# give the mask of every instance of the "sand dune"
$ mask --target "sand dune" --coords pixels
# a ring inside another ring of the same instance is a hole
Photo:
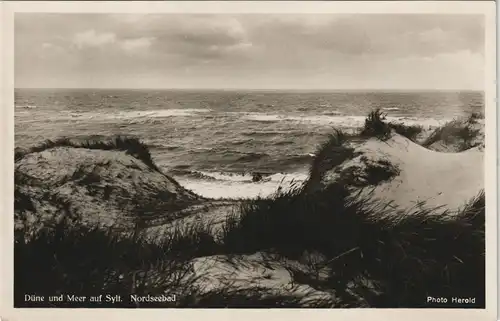
[[[327,185],[337,181],[349,173],[358,178],[358,183],[369,190],[373,189],[373,197],[392,202],[395,207],[407,208],[416,206],[423,201],[429,207],[441,206],[452,211],[458,209],[475,196],[484,188],[484,153],[478,147],[459,153],[448,153],[433,151],[421,146],[398,134],[394,134],[387,141],[371,138],[361,143],[351,145],[354,149],[357,156],[347,160],[338,166],[325,171],[320,185]],[[383,173],[388,174],[381,178],[379,182],[370,182],[376,180],[376,176]],[[354,181],[346,183],[354,185]]]
[[[33,228],[40,229],[44,224],[62,217],[69,211],[74,218],[89,223],[97,223],[107,226],[129,225],[137,219],[156,219],[160,216],[168,217],[172,220],[176,218],[175,213],[200,202],[200,198],[182,187],[173,179],[150,167],[142,161],[123,151],[91,149],[70,147],[55,147],[27,154],[16,162],[16,188],[18,193],[28,196],[33,204],[33,208],[27,210],[25,215]]]

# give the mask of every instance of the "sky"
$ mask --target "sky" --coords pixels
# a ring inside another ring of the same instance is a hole
[[[244,15],[158,14],[72,14],[17,13],[15,17],[15,87],[20,88],[165,88],[222,89],[370,89],[419,90],[423,89],[466,90],[482,90],[484,85],[484,20],[482,15],[400,14],[250,14]]]

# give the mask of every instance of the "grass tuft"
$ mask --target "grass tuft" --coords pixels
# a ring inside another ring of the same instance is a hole
[[[423,127],[416,125],[407,125],[403,123],[386,122],[386,116],[388,115],[382,113],[380,109],[377,109],[371,112],[370,112],[365,121],[364,127],[360,130],[360,136],[369,138],[374,137],[384,141],[390,138],[393,131],[413,141],[416,141],[418,136],[423,132]]]
[[[309,182],[317,181],[321,180],[321,175],[327,171],[339,165],[345,161],[352,158],[356,155],[353,148],[349,146],[348,142],[350,138],[349,136],[340,130],[335,129],[332,134],[330,134],[323,144],[318,147],[311,165],[309,173]]]
[[[15,153],[15,162],[21,159],[26,155],[32,153],[41,152],[48,149],[59,147],[67,147],[80,148],[104,150],[117,150],[124,151],[128,154],[144,162],[148,166],[153,169],[159,171],[158,167],[154,164],[148,147],[137,138],[133,137],[117,136],[109,140],[87,140],[80,142],[78,142],[66,137],[60,138],[56,140],[47,140],[40,144],[24,150],[18,149]]]
[[[386,118],[386,115],[382,113],[380,109],[377,109],[369,113],[369,114],[365,120],[364,126],[361,130],[359,134],[362,137],[370,138],[371,137],[375,137],[381,140],[385,141],[391,137],[391,127],[385,122]]]

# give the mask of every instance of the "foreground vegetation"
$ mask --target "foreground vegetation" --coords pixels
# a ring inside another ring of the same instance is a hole
[[[230,216],[220,239],[215,237],[206,227],[200,225],[184,229],[178,229],[163,237],[159,243],[149,241],[142,235],[124,235],[111,230],[104,230],[77,224],[66,225],[62,223],[54,229],[45,230],[27,242],[21,230],[16,232],[15,249],[15,283],[16,305],[23,306],[23,294],[52,295],[62,293],[76,293],[80,295],[96,295],[102,292],[118,294],[125,298],[134,293],[151,295],[175,292],[180,299],[175,304],[182,307],[194,306],[205,307],[231,305],[265,306],[260,297],[242,299],[247,293],[241,291],[242,302],[234,302],[235,298],[207,293],[196,287],[196,277],[190,275],[189,259],[216,254],[249,254],[264,250],[291,259],[300,260],[303,253],[315,251],[325,255],[325,261],[311,268],[329,267],[330,275],[320,280],[313,275],[303,276],[298,282],[335,290],[342,297],[344,306],[356,307],[358,295],[372,307],[428,307],[424,300],[429,293],[450,296],[477,297],[476,306],[484,306],[484,193],[473,200],[453,219],[438,209],[421,209],[395,215],[384,205],[359,196],[350,196],[340,189],[329,195],[301,195],[300,188],[275,195],[272,199],[249,201],[241,205],[241,217]],[[377,286],[372,289],[363,289],[361,280],[368,280]],[[358,293],[347,293],[350,283],[356,284]],[[284,301],[293,306],[293,296]],[[127,300],[120,304],[127,306],[133,305]],[[236,290],[228,286],[226,290],[230,292]],[[284,298],[276,298],[275,302],[279,302]]]
[[[66,294],[93,296],[105,293],[120,295],[124,301],[117,303],[78,303],[80,307],[299,307],[303,304],[296,296],[284,294],[263,295],[263,290],[256,286],[250,289],[239,289],[230,285],[214,290],[203,289],[197,281],[204,275],[192,274],[191,260],[203,256],[249,254],[263,251],[274,254],[276,259],[292,259],[307,265],[312,273],[304,274],[297,270],[289,270],[295,282],[310,285],[313,289],[334,291],[340,302],[330,302],[311,297],[310,307],[359,307],[402,308],[435,307],[426,302],[427,296],[444,297],[476,297],[476,303],[467,307],[485,307],[485,196],[483,191],[455,214],[436,208],[429,208],[424,205],[402,211],[374,199],[368,194],[346,189],[342,180],[323,189],[311,191],[307,185],[297,185],[287,191],[279,190],[272,197],[243,201],[237,212],[229,215],[219,235],[201,224],[175,229],[164,235],[156,235],[154,243],[144,229],[126,233],[87,225],[72,216],[71,209],[56,198],[52,200],[65,215],[53,228],[48,228],[35,235],[28,235],[26,230],[16,229],[14,250],[15,268],[14,282],[15,306],[67,306],[75,307],[75,303],[42,303],[24,302],[25,293],[48,296]],[[337,130],[319,149],[311,167],[311,178],[321,175],[323,167],[334,167],[356,153],[345,144],[348,137]],[[32,152],[58,146],[128,150],[133,155],[154,165],[145,146],[138,142],[120,139],[110,143],[76,143],[65,140],[47,143],[30,150]],[[403,125],[387,124],[379,110],[370,114],[360,136],[386,139],[395,131],[416,138],[417,129]],[[159,295],[166,293],[176,293],[177,302],[157,303],[134,303],[128,300],[130,294]],[[15,189],[16,214],[21,221],[24,213],[35,209],[30,196]],[[38,182],[17,172],[16,184],[37,186]],[[304,259],[304,253],[318,253],[323,258],[317,262]],[[386,173],[374,171],[375,178]],[[18,153],[16,159],[22,158],[24,154]],[[320,276],[319,271],[328,271]]]

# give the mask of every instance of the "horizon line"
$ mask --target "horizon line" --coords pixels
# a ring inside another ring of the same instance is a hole
[[[425,91],[429,92],[434,91],[469,91],[484,92],[485,89],[459,88],[360,88],[342,88],[338,89],[334,88],[220,88],[214,88],[176,87],[150,87],[152,88],[144,87],[12,87],[15,89],[42,89],[55,90],[53,89],[62,90],[171,90],[194,91],[307,91],[312,92],[317,91],[328,92],[357,91],[404,91],[408,92],[413,91]]]

